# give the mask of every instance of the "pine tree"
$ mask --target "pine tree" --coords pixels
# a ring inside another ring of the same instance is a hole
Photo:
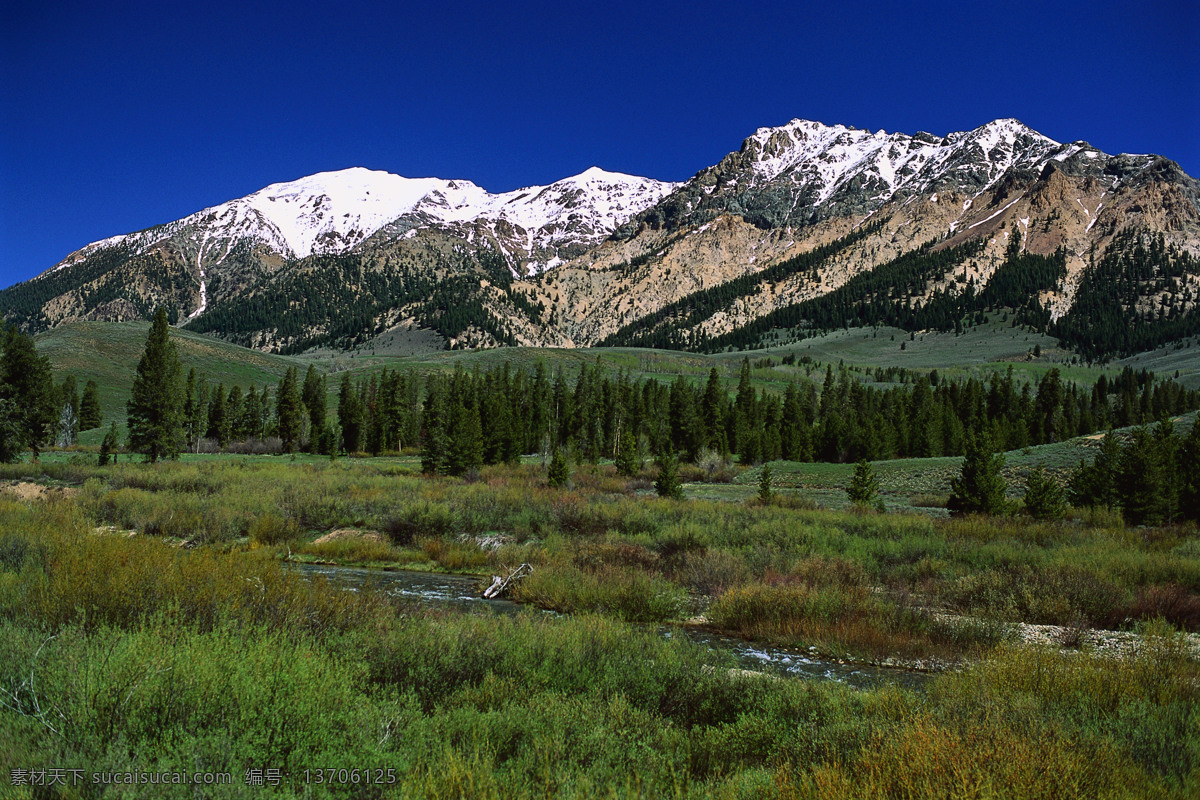
[[[208,421],[206,431],[206,437],[215,440],[222,449],[227,445],[229,438],[229,422],[226,410],[226,391],[223,383],[219,383],[214,389],[208,407]]]
[[[744,358],[741,367],[736,397],[734,405],[734,447],[742,463],[755,463],[758,459],[759,441],[752,435],[755,431],[755,394],[751,384],[751,368],[748,358]],[[747,441],[753,438],[753,442]]]
[[[310,364],[307,369],[301,394],[302,401],[308,413],[310,422],[310,428],[313,438],[317,438],[326,425],[326,386],[324,378],[318,374],[314,366]]]
[[[669,449],[664,451],[658,460],[659,474],[655,482],[655,488],[658,495],[665,498],[680,500],[684,499],[682,484],[678,471],[678,459]]]
[[[243,401],[243,412],[239,427],[246,439],[262,439],[263,427],[262,419],[263,413],[262,400],[252,384]]]
[[[74,376],[68,375],[65,379],[59,391],[58,405],[59,409],[56,439],[56,445],[60,447],[69,447],[75,445],[80,428],[79,413],[81,402],[77,387],[77,382]]]
[[[725,417],[724,410],[727,400],[717,369],[713,367],[710,371],[701,407],[701,414],[707,440],[707,446],[719,454],[724,455],[728,453],[728,444],[725,427]]]
[[[268,438],[278,434],[278,427],[272,412],[271,386],[268,384],[263,386],[261,392],[259,400],[259,405],[261,413],[260,422],[258,427],[261,432],[261,438]]]
[[[642,459],[637,439],[631,430],[626,429],[620,440],[620,447],[615,459],[615,465],[619,474],[628,477],[634,477],[640,472],[642,465]]]
[[[98,395],[98,386],[94,380],[89,379],[85,386],[80,405],[80,430],[91,430],[100,426],[102,422],[102,415]]]
[[[77,418],[79,413],[81,402],[77,386],[77,381],[73,375],[68,375],[64,380],[60,392],[60,403],[72,405],[71,406]]]
[[[854,504],[860,506],[870,506],[875,500],[879,491],[879,481],[873,470],[869,461],[863,459],[857,462],[854,474],[847,488],[847,494],[850,501]]]
[[[160,307],[156,313],[146,344],[145,350],[138,365],[127,407],[130,448],[145,455],[152,463],[161,458],[177,458],[184,442],[183,413],[184,402],[182,372],[174,342],[170,339],[166,311]]]
[[[1116,489],[1126,522],[1136,525],[1158,525],[1171,521],[1174,499],[1171,495],[1171,455],[1169,442],[1165,443],[1146,427],[1133,430],[1131,441],[1122,448],[1116,472]]]
[[[115,460],[115,454],[119,446],[119,433],[116,422],[113,421],[101,444],[98,462],[99,466],[106,466],[110,460]]]
[[[16,461],[25,445],[25,433],[19,406],[15,400],[0,398],[0,462],[7,463]]]
[[[445,395],[444,380],[434,376],[429,382],[426,399],[424,405],[422,440],[422,471],[428,474],[447,474],[449,462],[449,411]]]
[[[547,475],[547,482],[550,487],[558,488],[566,486],[569,480],[570,476],[569,468],[566,459],[563,457],[561,448],[555,448],[552,456]]]
[[[1071,503],[1078,507],[1098,507],[1117,508],[1119,503],[1116,487],[1116,479],[1120,456],[1120,446],[1115,434],[1110,430],[1102,440],[1100,450],[1090,465],[1081,461],[1068,480],[1068,495]]]
[[[968,434],[961,476],[951,481],[952,495],[947,505],[952,512],[969,513],[1001,514],[1006,508],[1005,483],[1001,473],[1005,461],[1004,456],[993,452],[991,443],[986,435]]]
[[[342,432],[343,447],[347,454],[355,453],[361,449],[364,415],[358,392],[354,390],[349,373],[343,373],[339,390],[338,423]]]
[[[244,401],[241,388],[235,385],[230,389],[226,399],[225,415],[226,421],[226,438],[231,441],[243,441],[246,437],[244,422]]]
[[[195,369],[189,369],[185,387],[185,396],[183,414],[186,447],[199,452],[199,442],[206,432],[208,415],[207,408],[207,389],[205,385],[197,380]]]
[[[450,475],[460,475],[479,468],[483,462],[483,443],[481,422],[478,408],[472,403],[468,393],[456,391],[454,400],[450,403],[449,447],[447,468]]]
[[[1191,430],[1179,449],[1178,472],[1181,481],[1179,509],[1181,517],[1194,521],[1200,521],[1200,418],[1193,422]]]
[[[55,389],[48,360],[38,354],[32,338],[20,333],[12,325],[5,336],[3,355],[0,359],[0,401],[9,401],[0,411],[4,442],[0,447],[0,460],[11,461],[24,449],[31,449],[36,460],[42,446],[50,436],[52,424],[57,421],[59,410],[55,401]]]
[[[278,420],[279,432],[285,452],[294,452],[301,440],[303,433],[302,422],[305,411],[300,394],[298,371],[295,367],[290,367],[280,384],[276,402],[276,412]]]
[[[1024,503],[1026,513],[1038,520],[1053,520],[1062,518],[1066,510],[1066,499],[1064,489],[1049,476],[1041,465],[1037,465],[1027,476]]]
[[[808,426],[804,419],[796,383],[789,383],[785,393],[782,411],[780,431],[782,458],[787,460],[802,461],[807,459],[809,433]]]
[[[78,418],[71,402],[63,402],[57,425],[57,432],[54,443],[59,447],[64,448],[72,446],[76,443],[79,426]]]
[[[764,464],[760,473],[759,490],[758,496],[760,501],[764,503],[769,503],[773,497],[772,488],[772,470],[769,464]]]

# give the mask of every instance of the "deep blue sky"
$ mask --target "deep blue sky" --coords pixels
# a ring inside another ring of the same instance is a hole
[[[29,278],[90,241],[166,222],[271,184],[326,170],[360,165],[413,177],[467,178],[493,192],[552,181],[591,167],[680,181],[722,158],[754,130],[799,117],[872,129],[945,134],[1011,115],[1060,142],[1083,139],[1108,152],[1158,152],[1200,177],[1200,14],[1195,3],[923,2],[908,11],[895,2],[610,2],[231,3],[221,0],[191,4],[9,0],[0,7],[0,287]]]

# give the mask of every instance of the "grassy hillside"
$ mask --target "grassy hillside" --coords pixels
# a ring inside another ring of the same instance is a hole
[[[89,378],[97,381],[105,427],[115,418],[122,425],[125,417],[125,406],[150,327],[148,322],[107,323],[103,322],[80,322],[61,326],[39,334],[35,340],[39,353],[49,358],[56,383],[60,383],[68,374],[75,376],[81,390]],[[247,387],[251,384],[278,383],[289,366],[306,367],[302,361],[251,350],[211,338],[175,329],[171,332],[185,370],[192,368],[212,382],[222,381]],[[102,435],[92,431],[81,436],[81,443],[97,443]]]
[[[1183,385],[1189,388],[1200,387],[1200,340],[1192,338],[1159,349],[1138,354],[1116,362],[1117,365],[1128,365],[1136,369],[1147,369],[1165,377],[1177,376],[1177,380]]]
[[[961,335],[932,332],[910,339],[906,332],[890,328],[845,330],[767,349],[706,355],[679,351],[632,348],[509,348],[475,351],[444,351],[405,356],[360,352],[342,355],[323,354],[313,361],[327,370],[353,370],[355,377],[385,368],[411,369],[422,374],[461,367],[487,369],[505,362],[532,370],[540,359],[551,376],[559,367],[572,378],[584,363],[614,373],[622,370],[636,378],[653,377],[669,381],[679,374],[695,381],[704,381],[715,366],[731,391],[735,387],[743,358],[755,365],[751,376],[756,387],[782,392],[788,383],[804,376],[820,382],[826,365],[844,364],[853,368],[898,367],[924,372],[936,369],[946,378],[974,376],[985,380],[993,372],[1006,370],[1011,364],[1019,381],[1036,382],[1051,369],[1058,368],[1066,380],[1092,383],[1102,374],[1116,375],[1121,365],[1103,367],[1072,364],[1072,353],[1058,348],[1054,339],[995,321],[968,329]],[[795,356],[796,364],[788,365],[781,362],[788,356]],[[1196,359],[1197,378],[1200,382],[1200,358]]]

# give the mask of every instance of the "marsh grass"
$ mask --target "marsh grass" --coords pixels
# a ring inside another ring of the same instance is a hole
[[[584,570],[568,562],[557,560],[542,565],[529,577],[516,584],[513,598],[539,607],[567,613],[598,612],[631,622],[658,622],[672,619],[683,613],[687,600],[685,591],[675,583],[635,567],[604,563]]]
[[[189,550],[173,547],[149,536],[128,537],[95,534],[77,506],[64,501],[36,505],[0,503],[0,516],[4,521],[0,552],[7,554],[5,577],[0,595],[0,617],[21,620],[51,630],[71,624],[90,629],[100,626],[137,626],[161,615],[209,630],[225,619],[319,632],[356,625],[385,612],[376,600],[359,599],[349,593],[329,591],[283,570],[270,552],[255,553],[223,552],[208,548]]]
[[[743,636],[794,646],[815,646],[828,653],[875,659],[891,657],[959,659],[979,655],[987,648],[996,644],[1002,635],[1000,629],[989,626],[940,622],[923,610],[876,595],[861,587],[751,584],[725,592],[710,605],[706,613],[709,623],[719,629]]]
[[[309,542],[300,546],[299,552],[340,563],[353,564],[370,564],[374,563],[393,564],[408,564],[428,561],[427,555],[419,549],[397,547],[373,537],[348,536],[320,542]]]
[[[242,541],[263,518],[283,521],[257,538],[264,543],[285,542],[298,550],[296,535],[311,540],[340,527],[383,530],[398,549],[392,563],[409,563],[415,547],[441,569],[483,573],[504,563],[471,543],[472,538],[500,536],[514,545],[535,544],[535,557],[550,559],[584,550],[588,542],[623,541],[657,553],[656,561],[629,567],[710,597],[726,589],[769,580],[769,573],[787,574],[809,558],[840,558],[860,566],[870,585],[919,597],[923,606],[1011,621],[1060,624],[1083,618],[1094,625],[1125,626],[1160,613],[1194,631],[1200,623],[1193,607],[1200,602],[1200,545],[1194,528],[1129,528],[1102,517],[1049,524],[1014,518],[934,519],[918,515],[819,510],[788,502],[782,490],[770,505],[692,499],[680,504],[634,495],[612,466],[581,465],[575,490],[547,490],[540,464],[485,468],[472,480],[421,477],[392,461],[289,462],[230,457],[223,460],[152,465],[124,463],[106,468],[66,464],[0,465],[0,474],[83,485],[76,503],[92,522],[176,540],[227,546]],[[363,563],[379,563],[380,548],[362,552]],[[331,557],[345,561],[357,557],[345,550]],[[602,580],[629,581],[616,572]]]
[[[358,494],[347,492],[342,472],[318,470],[262,483],[261,468],[230,466],[217,470],[128,476],[143,486],[94,484],[78,498],[31,503],[0,498],[0,748],[7,763],[109,771],[222,769],[236,774],[271,763],[294,773],[282,793],[305,793],[296,772],[306,767],[394,768],[396,786],[327,786],[332,797],[548,796],[831,797],[1194,797],[1200,789],[1200,716],[1195,712],[1200,672],[1184,641],[1164,622],[1148,625],[1137,655],[1125,661],[1002,645],[959,673],[938,677],[924,697],[892,686],[861,693],[831,684],[743,677],[719,653],[618,619],[665,619],[683,597],[680,576],[720,567],[731,619],[755,603],[774,628],[803,632],[804,619],[820,620],[842,640],[868,648],[886,621],[905,635],[933,637],[898,591],[875,592],[880,576],[924,575],[927,582],[1004,561],[1055,565],[1066,553],[1092,552],[1088,569],[1125,588],[1149,576],[1190,574],[1190,540],[1181,534],[1144,537],[954,527],[913,520],[697,503],[644,505],[622,495],[572,501],[604,521],[604,534],[573,535],[556,527],[556,499],[532,495],[532,510],[500,509],[490,522],[542,520],[549,528],[538,540],[508,543],[492,557],[539,556],[529,592],[595,614],[483,616],[405,606],[369,591],[354,593],[288,572],[277,563],[275,547],[172,547],[159,537],[97,534],[107,492],[143,490],[165,505],[179,491],[295,521],[309,498],[347,515],[382,520],[400,504],[444,501],[455,521],[480,517],[483,499],[505,496],[511,486],[421,481],[367,470]],[[1146,589],[1147,608],[1186,604],[1192,585],[1177,581],[1161,598]],[[429,536],[420,540],[442,555],[475,543]],[[155,797],[193,797],[195,787],[155,787]],[[238,475],[272,494],[259,502]]]

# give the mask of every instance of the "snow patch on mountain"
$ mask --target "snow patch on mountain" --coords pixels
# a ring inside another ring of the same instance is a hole
[[[254,212],[277,233],[292,257],[303,257],[322,252],[341,252],[357,244],[384,225],[411,210],[428,194],[453,182],[432,178],[413,179],[358,167],[334,172],[320,173],[291,182],[271,185],[246,197],[217,208],[235,209],[246,220]]]
[[[839,125],[829,126],[813,121],[796,119],[780,127],[760,128],[743,143],[742,152],[751,158],[752,183],[789,181],[816,191],[816,205],[823,204],[854,182],[868,192],[870,203],[884,202],[900,192],[923,193],[955,171],[977,174],[985,191],[1015,166],[1034,167],[1052,157],[1063,161],[1082,149],[1079,145],[1064,146],[1013,119],[998,119],[971,131],[953,133],[941,138],[928,134],[909,135],[881,130],[874,132]]]
[[[247,196],[203,210],[175,222],[134,234],[114,237],[88,245],[54,268],[68,267],[104,247],[126,244],[139,251],[176,236],[194,246],[202,308],[207,300],[204,267],[219,264],[238,240],[254,240],[289,259],[347,252],[395,220],[417,216],[417,227],[408,229],[399,238],[415,236],[418,228],[475,224],[516,229],[517,238],[508,237],[501,249],[518,262],[530,258],[540,249],[595,244],[633,216],[659,201],[680,185],[606,171],[596,167],[546,186],[532,186],[494,195],[470,181],[406,177],[358,167],[333,172],[322,172],[290,182],[273,184]],[[552,253],[530,269],[547,268],[563,261]],[[223,255],[214,260],[207,245],[218,242],[225,245]]]

